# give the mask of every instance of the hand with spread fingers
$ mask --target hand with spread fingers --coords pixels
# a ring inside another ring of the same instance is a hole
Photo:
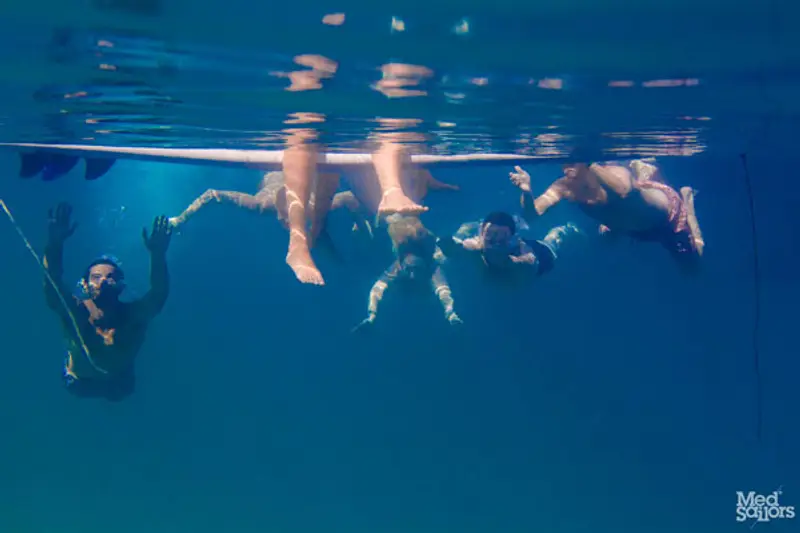
[[[71,218],[72,208],[70,204],[63,202],[57,205],[55,209],[51,208],[48,212],[48,228],[49,242],[52,244],[63,244],[75,231],[77,227],[77,223],[71,223]]]
[[[170,243],[173,228],[169,221],[168,217],[162,215],[155,218],[153,223],[153,227],[149,237],[145,227],[142,234],[145,245],[151,254],[165,254]]]

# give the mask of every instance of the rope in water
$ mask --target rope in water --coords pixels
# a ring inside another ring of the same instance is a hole
[[[754,360],[754,369],[756,380],[756,407],[757,411],[756,432],[758,441],[761,442],[762,432],[762,392],[760,354],[759,346],[761,313],[761,280],[757,233],[751,180],[747,163],[747,156],[743,153],[741,157],[749,205],[749,210],[751,226],[751,234],[753,265],[753,286],[755,303],[754,308],[754,321],[752,337]]]
[[[77,322],[56,282],[55,281],[41,259],[32,246],[14,217],[4,200],[0,199],[0,205],[28,250],[34,258],[45,276],[47,281],[51,286],[58,297],[62,306],[69,317],[78,340],[85,355],[90,364],[98,371],[104,374],[109,373],[96,365],[91,356],[89,349],[84,340]]]

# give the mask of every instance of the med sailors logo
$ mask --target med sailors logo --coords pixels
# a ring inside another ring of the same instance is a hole
[[[759,494],[753,491],[746,492],[742,491],[736,491],[737,498],[736,513],[736,522],[752,521],[751,529],[758,523],[770,522],[775,520],[790,519],[795,519],[795,506],[786,506],[781,504],[781,498],[783,493],[781,488],[769,494]]]

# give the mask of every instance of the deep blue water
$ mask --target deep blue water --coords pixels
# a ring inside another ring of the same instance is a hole
[[[364,317],[369,288],[393,257],[384,231],[371,241],[351,232],[345,213],[333,213],[330,230],[343,258],[318,257],[326,287],[301,286],[284,263],[287,235],[275,220],[219,205],[204,209],[174,238],[169,252],[172,292],[137,361],[137,393],[119,404],[73,398],[60,383],[63,350],[58,322],[44,304],[41,273],[10,223],[0,214],[0,282],[4,295],[0,387],[0,533],[724,533],[750,530],[736,519],[736,491],[770,492],[782,487],[782,505],[800,505],[800,451],[797,328],[798,275],[797,94],[800,67],[796,7],[786,2],[540,2],[523,5],[512,2],[269,3],[173,0],[66,3],[9,0],[0,12],[0,140],[166,146],[280,148],[294,112],[314,114],[323,141],[336,150],[365,151],[378,117],[414,120],[406,129],[433,153],[500,151],[559,157],[578,146],[593,157],[656,155],[669,182],[699,189],[696,205],[707,246],[701,275],[685,279],[657,245],[600,242],[575,206],[561,205],[531,228],[536,238],[556,224],[574,220],[587,234],[565,246],[553,273],[517,290],[492,285],[466,264],[448,271],[463,327],[449,327],[433,295],[388,291],[374,332],[354,336],[349,330]],[[66,279],[75,279],[98,253],[114,253],[124,261],[132,297],[146,291],[148,259],[140,232],[158,214],[175,215],[208,187],[253,191],[261,175],[256,171],[120,161],[98,182],[82,180],[82,165],[58,181],[19,180],[15,154],[0,150],[0,193],[37,252],[45,245],[47,209],[63,199],[73,204],[79,228],[66,250]],[[462,186],[461,193],[431,193],[423,220],[432,231],[445,235],[495,209],[517,210],[519,198],[507,180],[508,167],[444,169],[436,177]],[[407,63],[431,70],[414,85],[424,96],[390,99],[376,90],[382,64]],[[321,54],[339,65],[317,90],[290,92],[282,73],[300,69],[296,57]],[[558,176],[556,160],[527,166],[538,185]],[[755,328],[754,252],[760,264],[760,329]],[[754,531],[797,531],[797,519],[755,525]],[[347,22],[339,28],[321,24],[323,14],[347,12]],[[746,152],[753,195],[748,195],[741,154]],[[753,199],[758,250],[754,247],[749,200]],[[405,21],[406,31],[390,30],[392,16]],[[653,80],[678,80],[678,86],[651,87]],[[458,34],[452,28],[466,19],[472,31]],[[757,433],[759,382],[762,394],[760,439]],[[754,349],[760,353],[760,382],[755,375]],[[540,86],[542,80],[560,80],[558,89]]]
[[[797,285],[792,189],[777,172],[797,161],[790,154],[779,159],[754,157],[750,162],[757,210],[762,276],[761,374],[764,399],[762,440],[756,441],[751,234],[742,170],[738,159],[683,158],[663,160],[664,171],[676,184],[694,183],[707,247],[704,274],[695,280],[682,279],[659,247],[619,243],[612,250],[589,237],[565,249],[554,272],[520,291],[498,290],[469,269],[451,269],[450,278],[465,327],[455,330],[443,321],[434,298],[389,292],[375,332],[355,337],[348,330],[362,318],[370,285],[390,261],[389,242],[351,236],[346,218],[333,217],[333,238],[343,247],[344,262],[320,261],[328,283],[323,289],[300,286],[284,263],[286,235],[274,220],[222,207],[201,212],[174,241],[168,255],[174,284],[167,307],[153,326],[138,363],[138,392],[121,404],[75,400],[60,385],[61,344],[56,321],[43,304],[40,272],[8,223],[0,224],[3,254],[5,367],[1,379],[0,530],[17,532],[348,531],[553,531],[728,532],[749,527],[735,522],[735,490],[771,491],[783,485],[785,505],[800,501],[795,341]],[[45,209],[62,198],[73,203],[80,228],[67,247],[67,276],[77,277],[88,259],[109,250],[125,260],[133,292],[145,290],[147,261],[139,231],[157,213],[174,213],[210,185],[249,189],[259,176],[257,172],[121,162],[103,179],[88,184],[76,173],[51,184],[5,180],[4,197],[38,250],[45,239]],[[431,194],[426,224],[442,234],[494,207],[513,209],[516,200],[501,168],[440,174],[465,188],[455,196]],[[568,205],[549,216],[553,223],[584,220]],[[792,531],[787,521],[756,526],[771,531]],[[4,153],[0,166],[12,172],[17,162]],[[555,167],[539,166],[533,176],[552,176]]]

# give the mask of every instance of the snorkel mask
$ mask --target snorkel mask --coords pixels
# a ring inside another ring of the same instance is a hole
[[[407,242],[398,247],[396,251],[401,269],[401,274],[408,279],[412,280],[423,277],[432,275],[432,268],[433,258],[436,248],[435,237],[429,236],[419,240]]]
[[[125,288],[125,277],[121,261],[114,256],[104,254],[92,261],[87,267],[84,276],[76,282],[75,297],[82,301],[89,300],[94,300],[102,298],[118,297]],[[93,280],[91,270],[98,265],[108,265],[114,267],[114,272],[98,282]]]

